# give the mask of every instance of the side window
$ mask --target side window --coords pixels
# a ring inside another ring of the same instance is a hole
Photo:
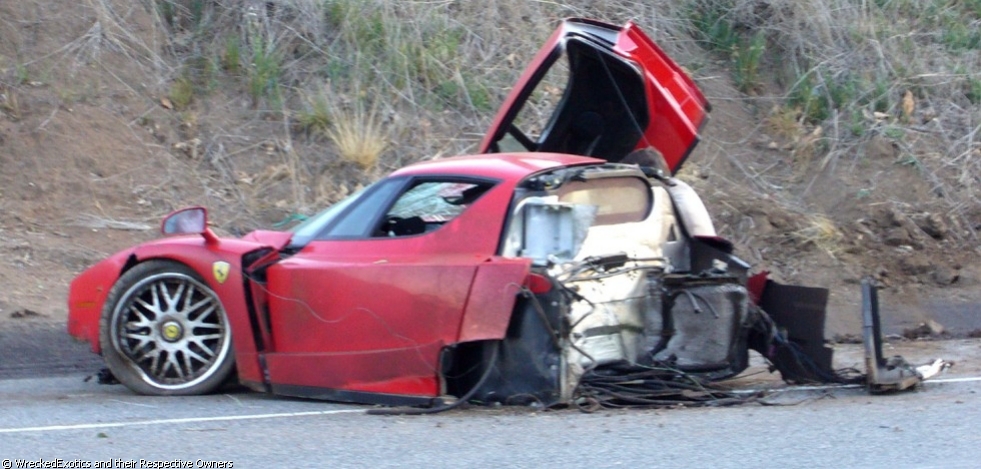
[[[435,230],[459,215],[482,195],[493,186],[491,183],[453,180],[442,180],[438,181],[421,181],[414,184],[398,198],[383,218],[380,224],[373,234],[374,237],[390,237],[418,235]]]

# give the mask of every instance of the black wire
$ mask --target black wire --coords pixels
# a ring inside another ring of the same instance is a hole
[[[705,406],[725,406],[746,403],[758,399],[757,395],[741,395],[710,386],[694,376],[671,368],[654,368],[635,366],[609,366],[588,371],[582,375],[576,390],[573,402],[582,412],[593,412],[602,408],[658,408],[682,406],[694,407]]]
[[[539,317],[543,324],[543,327],[547,329],[551,341],[556,350],[561,350],[560,336],[559,332],[554,330],[546,314],[537,297],[530,289],[523,287],[522,290],[522,295],[529,299],[536,313]]]
[[[720,319],[720,316],[710,301],[707,300],[701,295],[696,294],[688,289],[683,289],[671,296],[671,300],[683,294],[687,297],[692,304],[693,312],[697,314],[701,313],[701,309],[698,305],[697,299],[701,299],[703,303],[705,303],[716,319]]]

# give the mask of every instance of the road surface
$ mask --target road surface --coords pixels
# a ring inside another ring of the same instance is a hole
[[[50,354],[31,367],[7,359],[10,334],[0,334],[0,354],[18,370],[6,370],[0,385],[0,460],[15,464],[62,461],[64,467],[92,467],[109,461],[113,467],[164,467],[167,462],[206,468],[209,463],[232,462],[234,467],[332,467],[584,467],[704,467],[859,468],[900,467],[975,468],[981,458],[981,436],[976,425],[981,413],[981,388],[974,357],[981,357],[981,341],[967,341],[912,344],[903,352],[912,362],[926,362],[930,357],[910,353],[944,352],[963,362],[934,382],[927,382],[919,391],[872,397],[859,388],[835,388],[787,392],[770,398],[785,405],[765,406],[754,404],[724,408],[606,411],[588,414],[573,410],[545,411],[522,408],[470,408],[431,416],[391,417],[365,415],[366,407],[283,398],[242,391],[199,397],[167,398],[139,396],[118,385],[108,386],[84,379],[98,370],[99,363],[87,357],[69,360],[67,365],[53,365]],[[24,327],[17,340],[30,342],[32,331],[47,338],[44,327]],[[839,354],[846,360],[857,359],[854,346]],[[752,388],[767,379],[745,378],[745,387]],[[85,349],[75,343],[67,353]]]

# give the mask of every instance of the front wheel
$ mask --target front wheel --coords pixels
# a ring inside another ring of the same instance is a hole
[[[147,261],[136,266],[121,276],[109,293],[100,322],[100,344],[108,367],[119,381],[136,392],[151,395],[197,395],[213,391],[228,379],[234,368],[234,356],[231,350],[231,334],[226,313],[216,293],[202,281],[198,274],[185,265],[170,261]]]

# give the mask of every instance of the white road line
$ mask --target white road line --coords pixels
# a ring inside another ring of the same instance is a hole
[[[348,413],[364,413],[364,409],[343,409],[336,410],[279,413],[223,416],[188,418],[162,419],[126,422],[112,422],[66,425],[41,426],[37,427],[0,428],[0,434],[57,431],[94,429],[160,425],[193,423],[267,419],[330,415]]]
[[[967,377],[963,378],[954,378],[934,379],[930,379],[924,382],[926,383],[951,383],[968,382],[972,382],[981,381],[981,377]]]
[[[753,394],[761,392],[772,392],[777,391],[781,392],[792,391],[805,391],[826,390],[849,389],[855,389],[864,388],[865,384],[828,384],[826,385],[811,385],[791,386],[779,388],[741,389],[726,391],[735,394]],[[943,379],[932,378],[922,382],[927,385],[935,383],[940,384],[972,382],[976,382],[981,381],[981,377],[966,377],[962,378],[941,378]]]

